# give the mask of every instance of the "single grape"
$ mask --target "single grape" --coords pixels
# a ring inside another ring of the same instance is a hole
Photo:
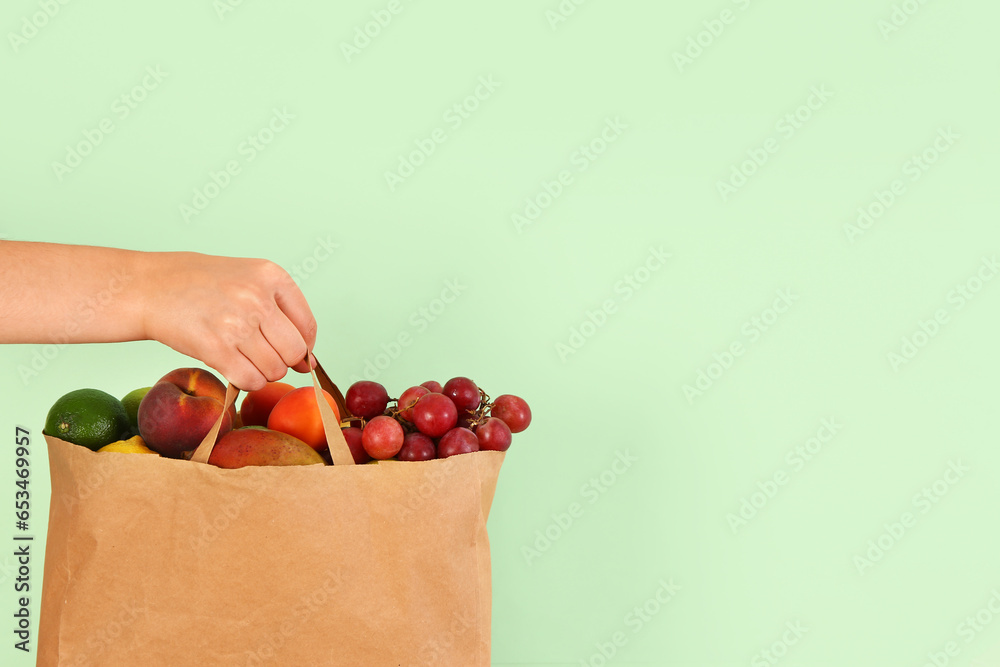
[[[442,393],[443,389],[442,385],[435,381],[428,381],[419,385],[426,388],[433,393]]]
[[[500,419],[495,417],[491,417],[482,424],[476,427],[475,433],[479,441],[479,446],[481,450],[505,451],[509,448],[512,441],[512,434],[510,429],[506,423]]]
[[[474,413],[469,411],[459,411],[458,420],[455,426],[473,429],[473,422],[476,418]]]
[[[452,399],[456,407],[460,412],[464,410],[473,411],[480,406],[481,397],[478,386],[470,379],[465,377],[456,377],[447,381],[443,388],[442,393]]]
[[[367,419],[371,419],[383,413],[389,401],[389,396],[385,388],[377,382],[363,380],[354,383],[349,388],[345,398],[347,408],[353,415]]]
[[[478,439],[475,433],[466,428],[458,427],[451,429],[442,436],[438,442],[437,451],[438,458],[446,458],[453,455],[479,451],[480,448]]]
[[[399,398],[397,404],[399,411],[399,416],[404,419],[411,422],[413,421],[412,413],[412,409],[418,399],[426,394],[431,393],[426,387],[420,386],[415,386],[409,388],[402,393]]]
[[[413,422],[419,431],[433,438],[441,436],[454,427],[457,422],[458,412],[450,398],[439,393],[431,392],[420,397],[412,409]]]
[[[490,412],[491,416],[503,420],[514,434],[526,429],[531,421],[531,412],[527,403],[520,397],[504,394],[494,400]]]
[[[368,422],[365,426],[362,433],[362,444],[364,449],[372,458],[382,460],[391,458],[397,454],[402,447],[404,439],[404,433],[400,424],[391,417],[380,415]]]
[[[342,431],[352,454],[354,460],[356,464],[360,464],[367,463],[372,458],[364,448],[362,443],[363,433],[361,428],[352,426],[343,428]]]
[[[418,432],[405,434],[403,445],[398,454],[397,458],[402,461],[419,461],[428,460],[436,458],[436,448],[434,442],[430,437]]]

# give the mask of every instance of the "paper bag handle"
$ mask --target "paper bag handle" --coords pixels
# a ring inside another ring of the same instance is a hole
[[[227,382],[227,390],[223,409],[216,421],[192,455],[190,460],[200,463],[207,463],[215,444],[223,419],[227,412],[230,406],[234,401],[240,391],[233,385]]]
[[[319,407],[321,420],[332,460],[334,465],[354,465],[355,461],[333,410],[323,396],[316,369],[310,369],[316,400]],[[231,383],[227,383],[227,391],[224,407],[219,417],[192,455],[190,460],[199,463],[207,463],[213,450],[225,415],[240,391]],[[333,387],[334,391],[330,392],[334,397],[342,416],[346,418],[350,416],[340,393],[323,371],[317,360],[317,367],[326,382]]]
[[[331,389],[330,393],[334,398],[342,419],[346,419],[351,416],[338,389],[327,376],[317,360],[315,369],[310,369],[315,395],[328,445],[333,465],[354,465],[355,461],[341,429],[341,425],[328,402],[323,395],[320,381],[317,376],[317,370]]]

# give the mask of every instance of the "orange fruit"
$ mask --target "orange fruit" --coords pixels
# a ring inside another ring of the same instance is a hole
[[[296,387],[283,382],[274,381],[268,383],[261,389],[253,391],[247,393],[240,407],[239,415],[244,426],[266,426],[270,413],[279,400]]]
[[[293,389],[278,400],[271,411],[267,421],[267,427],[293,436],[305,442],[317,451],[327,450],[328,445],[315,395],[314,386]],[[336,419],[336,423],[330,424],[330,428],[340,428],[340,415],[334,399],[331,394],[322,389],[324,395],[332,409]]]

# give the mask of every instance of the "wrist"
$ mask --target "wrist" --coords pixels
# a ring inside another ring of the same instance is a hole
[[[162,252],[135,251],[129,255],[130,266],[129,270],[134,279],[133,288],[133,294],[135,301],[133,305],[137,314],[138,340],[158,340],[156,329],[156,315],[157,311],[156,296],[163,287],[157,283],[161,283],[166,274],[162,270],[166,261],[165,256],[172,253]]]

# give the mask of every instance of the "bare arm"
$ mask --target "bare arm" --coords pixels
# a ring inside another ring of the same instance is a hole
[[[93,246],[77,246],[37,242],[0,241],[0,343],[78,343],[156,340],[209,365],[242,390],[261,388],[267,380],[281,379],[290,367],[302,373],[309,370],[304,356],[315,344],[316,322],[305,299],[291,277],[275,263],[260,259],[223,257],[190,252],[143,252]]]

